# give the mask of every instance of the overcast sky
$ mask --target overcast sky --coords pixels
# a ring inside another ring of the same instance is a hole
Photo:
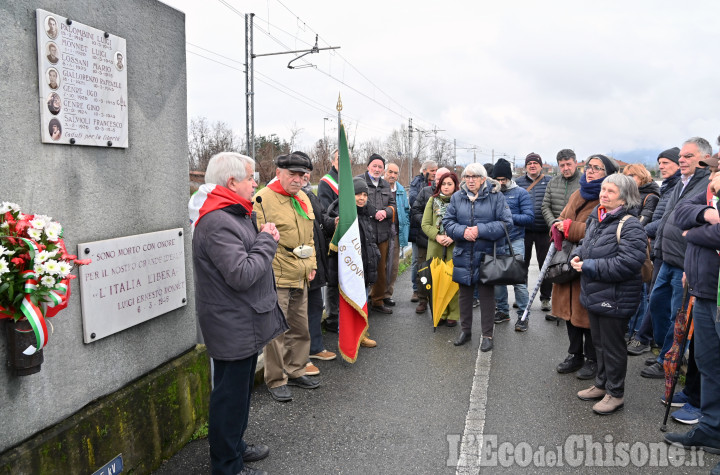
[[[489,162],[491,150],[521,159],[533,150],[552,163],[559,148],[573,148],[581,159],[593,153],[613,153],[618,159],[654,159],[659,151],[678,145],[695,134],[707,138],[716,150],[720,126],[720,53],[720,2],[712,0],[687,2],[651,0],[589,2],[567,1],[377,1],[347,2],[316,0],[311,2],[214,0],[163,0],[186,14],[188,85],[188,118],[202,116],[227,123],[240,134],[245,134],[244,13],[255,13],[255,54],[310,48],[319,33],[319,47],[341,46],[337,53],[326,51],[304,57],[317,68],[287,69],[292,54],[255,59],[255,135],[275,134],[288,140],[292,128],[302,129],[298,137],[301,147],[308,148],[324,134],[337,135],[335,106],[339,92],[342,96],[344,118],[359,141],[383,139],[411,118],[414,125],[427,130],[439,129],[438,135],[457,142],[459,147],[479,146],[478,161]],[[458,150],[458,163],[472,161],[472,151]],[[232,66],[224,66],[198,55]]]

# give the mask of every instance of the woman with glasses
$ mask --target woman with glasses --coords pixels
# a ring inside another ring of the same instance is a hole
[[[560,284],[553,284],[552,299],[552,314],[565,320],[569,339],[568,357],[555,368],[560,373],[569,373],[577,371],[577,378],[585,380],[594,378],[597,370],[596,355],[591,336],[589,319],[587,311],[580,303],[581,284],[579,277],[571,282]],[[585,236],[586,222],[592,211],[599,203],[600,190],[605,177],[617,172],[617,164],[611,159],[603,155],[592,155],[587,161],[584,175],[580,179],[580,188],[571,195],[567,204],[556,221],[552,225],[560,231],[565,239],[578,244]]]
[[[442,222],[452,196],[459,188],[459,181],[455,173],[449,172],[437,177],[434,193],[426,204],[421,224],[422,230],[428,237],[427,260],[437,257],[447,262],[451,261],[455,244],[454,240],[448,236]],[[457,292],[448,305],[440,320],[439,324],[447,323],[448,328],[456,326],[459,316],[458,295]]]
[[[447,234],[455,243],[453,254],[453,280],[459,284],[459,299],[461,331],[454,342],[455,346],[463,345],[471,339],[473,312],[473,292],[477,287],[480,301],[482,338],[480,349],[485,352],[493,349],[494,306],[494,286],[480,283],[479,271],[484,255],[493,252],[493,245],[497,240],[501,247],[505,236],[505,228],[512,226],[512,215],[500,190],[487,181],[487,172],[482,165],[474,163],[467,166],[462,173],[464,182],[450,200],[442,222]]]

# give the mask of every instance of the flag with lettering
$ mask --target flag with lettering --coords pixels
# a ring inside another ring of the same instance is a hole
[[[367,312],[367,303],[361,251],[360,235],[354,191],[352,172],[344,126],[341,121],[339,129],[339,176],[338,180],[339,190],[339,221],[330,248],[338,253],[339,305],[339,350],[342,357],[351,364],[356,361],[361,340],[368,327]]]

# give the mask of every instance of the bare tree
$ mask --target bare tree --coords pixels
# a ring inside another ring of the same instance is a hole
[[[194,171],[205,171],[210,158],[217,153],[225,151],[243,152],[243,143],[227,124],[219,121],[211,126],[205,116],[191,119],[189,130],[188,145],[188,157],[190,169]]]

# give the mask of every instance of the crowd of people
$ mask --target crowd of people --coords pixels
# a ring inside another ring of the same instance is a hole
[[[474,308],[480,307],[481,352],[494,349],[493,327],[511,320],[507,286],[483,284],[479,275],[486,255],[512,253],[524,257],[525,281],[513,285],[517,332],[529,330],[527,273],[534,247],[538,267],[546,261],[554,233],[575,246],[569,261],[576,275],[566,283],[539,282],[540,307],[548,321],[566,324],[569,354],[555,369],[593,383],[576,397],[595,402],[591,410],[605,416],[623,408],[628,356],[648,353],[655,343],[661,351],[649,359],[641,377],[664,378],[663,360],[673,343],[675,313],[687,303],[684,294],[694,297],[694,334],[691,340],[686,387],[664,403],[681,408],[672,414],[677,421],[697,425],[688,433],[666,433],[667,443],[720,453],[720,320],[718,316],[718,284],[720,235],[718,158],[706,140],[695,136],[681,146],[662,151],[657,157],[662,183],[659,187],[642,163],[620,167],[613,158],[600,154],[590,155],[581,168],[572,149],[557,152],[558,176],[543,174],[543,159],[537,152],[526,155],[523,176],[516,177],[511,164],[502,158],[492,165],[470,164],[459,175],[426,160],[407,190],[398,182],[400,168],[377,153],[368,156],[367,171],[353,179],[369,312],[392,315],[401,250],[412,243],[412,298],[418,314],[427,312],[431,293],[418,277],[419,266],[433,257],[453,263],[453,280],[460,287],[442,314],[439,324],[460,327],[453,345],[462,346],[471,340]],[[291,387],[310,390],[320,386],[318,361],[335,360],[336,354],[324,347],[322,333],[339,331],[339,298],[336,255],[328,248],[338,221],[338,150],[333,151],[331,171],[321,178],[315,194],[308,181],[314,164],[302,151],[276,157],[276,177],[255,195],[254,161],[237,153],[220,153],[209,161],[205,183],[190,201],[198,319],[214,367],[209,430],[213,473],[261,473],[244,464],[268,456],[268,446],[246,444],[243,439],[258,352],[263,351],[265,384],[277,402],[292,401]],[[367,332],[361,337],[361,347],[372,348],[378,344]]]

